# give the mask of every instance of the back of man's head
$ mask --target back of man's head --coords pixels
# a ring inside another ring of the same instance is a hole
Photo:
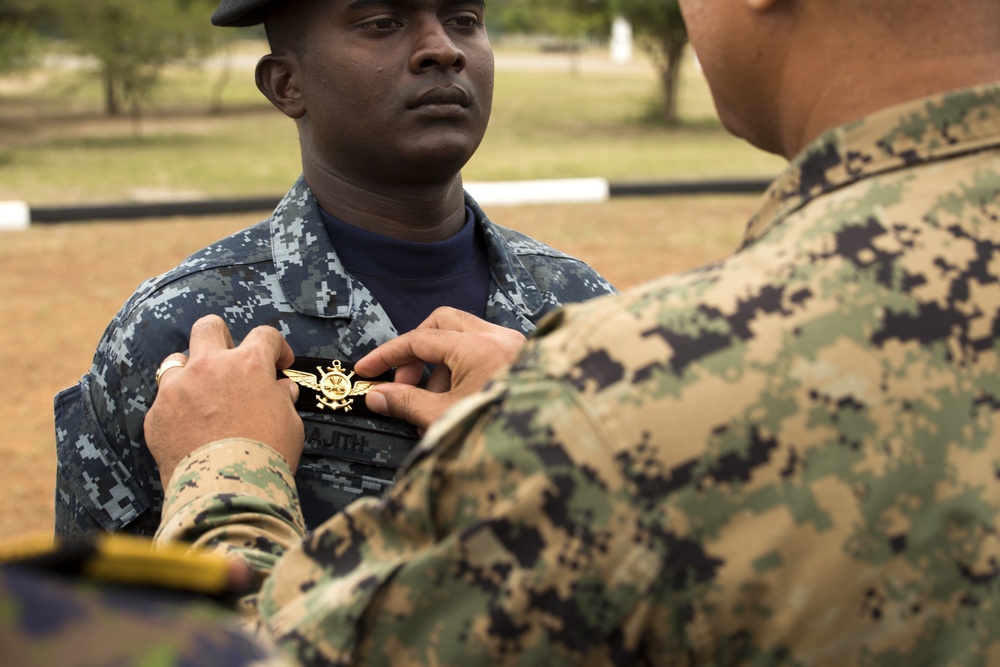
[[[764,149],[790,157],[823,130],[840,125],[886,107],[939,92],[984,83],[1000,78],[1000,3],[996,0],[792,0],[739,0],[722,8],[720,0],[681,0],[690,36],[708,79],[723,123],[734,133]]]

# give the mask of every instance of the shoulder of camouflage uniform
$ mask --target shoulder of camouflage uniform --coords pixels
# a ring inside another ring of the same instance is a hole
[[[533,278],[543,284],[543,288],[552,289],[550,283],[565,286],[589,295],[613,294],[617,291],[610,283],[586,262],[517,231],[490,223],[487,233],[493,233],[526,266]]]
[[[932,161],[952,152],[958,144],[963,152],[993,146],[1000,127],[1000,85],[992,84],[937,95],[888,108],[824,133],[791,160],[788,168],[767,192],[775,217],[781,217],[803,205],[811,198],[879,173]],[[755,236],[757,231],[768,223],[768,216],[755,215],[749,226],[748,236]]]
[[[121,309],[121,314],[127,317],[146,299],[173,284],[186,279],[191,279],[200,272],[270,261],[272,260],[269,226],[266,220],[220,240],[197,251],[186,258],[175,267],[162,274],[144,281],[137,289]]]

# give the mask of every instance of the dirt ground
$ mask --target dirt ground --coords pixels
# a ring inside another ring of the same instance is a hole
[[[98,339],[113,314],[143,279],[169,269],[190,252],[262,218],[260,214],[203,218],[35,226],[24,232],[0,232],[0,374],[0,426],[0,542],[52,531],[55,464],[52,400],[58,391],[75,383],[87,370]],[[591,263],[620,288],[630,286],[660,274],[681,270],[725,255],[735,247],[756,197],[731,197],[613,200],[604,204],[504,208],[490,211],[495,222],[519,229]]]

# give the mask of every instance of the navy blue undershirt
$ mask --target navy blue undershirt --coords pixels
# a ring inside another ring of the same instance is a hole
[[[489,266],[486,245],[470,208],[466,207],[466,222],[458,233],[445,241],[426,243],[405,241],[377,234],[348,224],[321,210],[321,215],[336,252],[346,270],[368,288],[387,313],[398,332],[404,333],[417,327],[436,307],[448,305],[484,318],[489,291]]]

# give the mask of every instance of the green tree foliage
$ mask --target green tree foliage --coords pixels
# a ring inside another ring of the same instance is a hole
[[[605,37],[609,29],[610,21],[605,6],[606,0],[549,0],[541,4],[536,0],[493,0],[489,3],[488,22],[491,28],[495,28],[494,32],[504,32],[535,35],[549,35],[558,37],[569,43],[588,37]]]
[[[680,125],[677,102],[679,74],[688,38],[685,23],[677,0],[610,0],[608,8],[610,12],[624,16],[632,25],[634,33],[650,55],[659,74],[663,96],[663,119],[669,125]]]
[[[17,70],[27,66],[32,60],[35,44],[33,32],[25,24],[0,17],[0,74]]]
[[[37,50],[37,39],[31,26],[37,18],[37,3],[32,0],[0,0],[0,73],[10,72],[27,66],[32,63]]]
[[[491,0],[490,5],[490,23],[499,25],[500,31],[555,35],[564,39],[577,40],[583,37],[607,37],[614,17],[623,15],[631,24],[636,38],[650,55],[659,74],[662,90],[662,107],[664,121],[669,125],[679,125],[677,92],[680,69],[688,38],[685,24],[677,0],[553,0],[543,3],[532,0]]]
[[[208,20],[217,2],[210,0],[45,0],[60,29],[75,45],[80,54],[92,56],[99,64],[104,91],[105,111],[110,115],[120,115],[128,111],[137,118],[150,92],[160,80],[164,67],[170,63],[204,57],[213,50],[217,33]]]
[[[490,0],[488,24],[493,34],[509,33],[553,37],[559,40],[558,46],[571,53],[573,72],[578,69],[581,43],[588,38],[605,38],[610,28],[610,21],[603,4],[606,0],[548,0],[544,3],[539,3],[535,0]]]

